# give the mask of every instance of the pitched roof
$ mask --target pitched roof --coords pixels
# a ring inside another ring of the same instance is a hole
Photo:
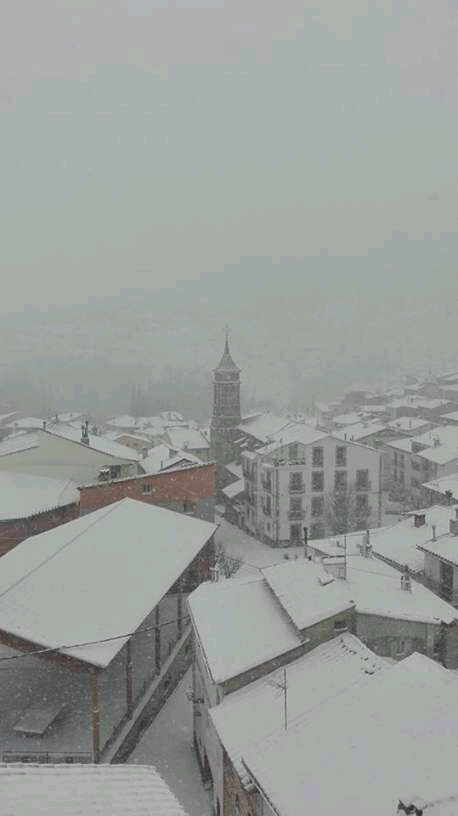
[[[320,706],[283,734],[247,748],[243,760],[280,816],[301,816],[309,812],[321,816],[343,813],[353,816],[383,816],[396,813],[399,800],[409,803],[413,801],[437,802],[434,812],[441,816],[455,812],[446,798],[457,794],[456,757],[458,750],[457,675],[422,655],[414,654],[390,668],[364,680]]]
[[[360,640],[350,633],[346,633],[319,646],[286,666],[287,698],[287,726],[291,727],[325,701],[338,695],[360,681],[387,669],[390,663],[371,652]],[[283,670],[277,670],[259,680],[251,683],[225,697],[221,703],[210,710],[210,715],[220,739],[242,781],[246,783],[248,778],[241,759],[248,747],[283,731],[285,726],[283,698],[278,689],[284,679]]]
[[[314,624],[345,611],[355,606],[350,590],[345,583],[336,579],[317,564],[311,563],[305,559],[300,559],[266,568],[261,571],[269,586],[297,628],[301,630]]]
[[[9,816],[29,816],[33,812],[48,816],[112,816],[186,816],[185,812],[172,792],[154,767],[122,764],[94,765],[38,765],[2,764],[0,768],[0,811]]]
[[[414,572],[422,572],[424,568],[424,555],[418,548],[433,538],[432,526],[436,526],[436,536],[440,536],[449,530],[449,522],[452,512],[452,508],[439,505],[420,510],[416,510],[409,518],[401,520],[393,525],[370,530],[370,541],[374,553],[402,567],[406,565]],[[414,516],[425,514],[425,524],[419,527],[415,527]],[[356,541],[358,536],[352,536],[350,541]]]
[[[27,518],[32,515],[40,513],[70,504],[79,503],[79,492],[75,483],[66,481],[31,475],[11,473],[6,471],[0,471],[0,520]]]
[[[202,464],[201,460],[197,457],[190,453],[179,451],[176,454],[168,445],[161,444],[149,450],[148,455],[140,460],[140,464],[146,474],[154,474],[170,468],[175,467],[181,463],[198,464]]]
[[[101,643],[94,642],[134,632],[200,551],[216,529],[216,525],[139,501],[128,498],[25,540],[0,559],[0,630],[47,648],[59,650],[80,660],[102,668],[108,665],[129,638],[125,637]],[[81,642],[89,645],[69,648]]]
[[[112,440],[97,434],[89,433],[89,445],[84,446],[88,448],[118,458],[134,461],[138,461],[140,457],[139,453],[128,446],[122,445]],[[79,429],[57,423],[48,423],[45,429],[38,433],[47,433],[51,435],[63,438],[69,441],[81,444],[81,429]]]
[[[177,427],[179,428],[171,428],[167,430],[167,435],[170,440],[170,445],[174,448],[186,453],[187,449],[196,449],[194,450],[208,449],[210,446],[208,441],[199,429],[185,428]]]
[[[458,498],[458,472],[429,482],[424,483],[422,486],[433,491],[439,492],[444,495],[450,490],[453,498]]]
[[[0,444],[0,457],[39,447],[39,441],[37,433],[18,432],[4,439]]]
[[[300,645],[302,641],[294,627],[274,597],[262,576],[235,578],[214,583],[203,583],[188,597],[188,604],[193,622],[204,651],[213,680],[217,683],[221,683]]]
[[[215,371],[226,371],[239,372],[240,370],[236,365],[230,353],[229,346],[228,337],[226,336],[224,351],[220,361]]]
[[[336,578],[335,583],[328,586],[336,597],[335,615],[339,611],[338,604],[353,601],[358,613],[378,615],[401,620],[414,620],[425,623],[451,622],[458,619],[458,610],[440,598],[420,583],[412,581],[411,592],[401,588],[401,573],[396,569],[374,557],[366,557],[351,552],[347,558],[347,580]],[[263,572],[268,573],[270,584],[278,599],[290,616],[294,615],[298,625],[301,620],[313,622],[313,605],[308,611],[305,587],[309,588],[321,571],[320,563],[314,563],[302,558],[286,565],[281,564],[273,566]],[[328,608],[332,611],[332,603],[326,601],[327,593],[323,593],[321,602],[317,600],[320,606],[318,620],[323,618]],[[318,592],[315,585],[315,597],[319,599],[322,586]],[[332,573],[331,564],[326,570]],[[337,589],[343,587],[339,596]],[[326,567],[326,559],[321,566]]]

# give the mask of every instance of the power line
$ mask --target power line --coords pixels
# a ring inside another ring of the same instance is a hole
[[[189,615],[185,615],[181,618],[175,618],[160,624],[147,627],[129,633],[112,636],[107,638],[67,645],[24,651],[18,654],[0,657],[0,662],[4,662],[23,659],[30,656],[62,652],[62,651],[111,642],[116,640],[127,639],[137,636],[141,634],[163,628],[169,625],[176,623],[183,622],[190,619]]]

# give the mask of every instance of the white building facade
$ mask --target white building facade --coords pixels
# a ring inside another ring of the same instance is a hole
[[[336,438],[331,435],[317,434],[315,440],[308,444],[297,442],[286,444],[275,443],[258,451],[245,453],[242,458],[246,493],[245,524],[249,532],[270,546],[281,547],[299,544],[304,541],[306,527],[308,538],[314,539],[329,535],[380,525],[381,489],[381,455],[379,451],[364,445]]]

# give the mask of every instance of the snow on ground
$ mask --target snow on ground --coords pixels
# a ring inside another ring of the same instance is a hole
[[[201,779],[200,772],[193,746],[192,705],[186,698],[186,689],[192,686],[192,674],[189,670],[159,713],[150,727],[145,733],[128,759],[128,764],[149,764],[154,765],[189,816],[211,816],[210,794],[204,789]]]
[[[221,544],[228,558],[241,559],[243,563],[236,574],[240,577],[255,574],[259,574],[259,570],[280,563],[284,563],[284,557],[287,552],[291,559],[297,555],[301,558],[305,557],[303,546],[284,549],[271,548],[228,522],[222,517],[216,516],[216,522],[219,526],[215,536],[217,546]]]

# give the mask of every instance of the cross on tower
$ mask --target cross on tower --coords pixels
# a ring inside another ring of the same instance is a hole
[[[226,339],[226,342],[228,342],[230,332],[230,328],[228,324],[227,323],[224,327],[224,331]]]

